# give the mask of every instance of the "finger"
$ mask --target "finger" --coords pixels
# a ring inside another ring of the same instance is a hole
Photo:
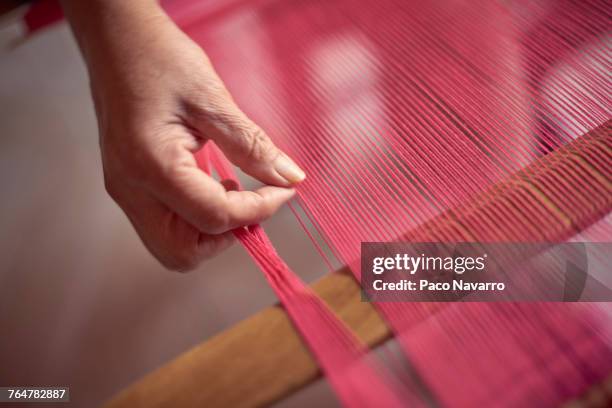
[[[268,218],[273,214],[285,203],[293,197],[295,193],[295,189],[282,188],[270,186],[266,186],[255,191],[227,191],[227,207],[229,227],[233,229],[241,226],[245,226],[257,224]]]
[[[184,272],[194,269],[202,260],[212,257],[225,249],[235,241],[231,232],[218,235],[212,235],[204,234],[152,197],[145,193],[131,192],[129,196],[129,201],[121,205],[142,241],[147,248],[163,266],[171,270]]]
[[[249,119],[237,106],[226,91],[223,91],[212,107],[203,106],[201,110],[205,113],[200,115],[196,126],[206,137],[210,137],[220,148],[229,159],[233,163],[239,167],[246,173],[266,184],[281,186],[291,186],[304,180],[305,174],[299,166],[275,145],[263,130]],[[210,100],[206,102],[211,105]]]
[[[202,232],[208,234],[219,234],[239,227],[256,223],[268,218],[285,202],[293,196],[294,190],[289,188],[269,186],[260,189],[254,192],[246,191],[228,191],[218,182],[198,168],[190,152],[185,149],[184,153],[190,156],[179,160],[175,160],[156,180],[150,183],[150,190],[166,205],[196,227]]]

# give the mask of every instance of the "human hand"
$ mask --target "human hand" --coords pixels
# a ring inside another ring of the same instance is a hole
[[[82,27],[83,37],[79,39],[78,23],[73,26],[89,67],[92,91],[98,119],[105,183],[108,192],[124,211],[148,249],[167,268],[186,271],[226,247],[232,238],[231,229],[260,222],[271,215],[295,194],[292,185],[304,179],[304,173],[252,122],[237,107],[202,50],[170,21],[160,8],[147,2],[145,7],[122,5],[120,9],[107,9],[94,21],[103,27]],[[254,191],[226,191],[223,185],[198,168],[194,155],[208,140],[214,141],[230,160],[248,174],[269,185]],[[104,20],[113,20],[111,29],[104,25]]]

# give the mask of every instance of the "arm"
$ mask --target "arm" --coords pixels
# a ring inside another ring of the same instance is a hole
[[[293,185],[306,177],[296,164],[276,147],[261,129],[248,119],[235,104],[201,48],[186,36],[169,18],[155,0],[62,0],[64,9],[87,64],[98,121],[105,181],[108,192],[124,211],[147,247],[164,265],[172,269],[189,269],[226,246],[231,238],[230,229],[259,222],[272,214],[294,194]],[[198,168],[193,154],[209,139],[214,141],[231,161],[244,171],[268,185],[256,191],[229,191]]]

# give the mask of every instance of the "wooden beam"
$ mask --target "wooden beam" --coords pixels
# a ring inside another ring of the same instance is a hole
[[[146,377],[120,394],[108,404],[106,408],[165,407],[250,407],[267,405],[288,395],[316,379],[320,374],[317,366],[283,309],[278,305],[263,310],[226,331],[199,345]],[[314,291],[325,300],[333,311],[369,346],[380,344],[392,334],[370,303],[362,302],[360,288],[348,269],[344,268],[339,271],[324,277],[313,285]]]
[[[310,383],[320,375],[317,365],[281,307],[273,306],[262,311],[178,357],[125,390],[108,403],[107,408],[218,407],[251,407],[267,405],[283,398]],[[418,229],[418,233],[410,236],[437,237],[442,230],[461,230],[491,205],[510,201],[518,194],[523,194],[536,205],[541,205],[551,213],[551,225],[541,226],[543,240],[569,236],[610,212],[612,205],[611,168],[601,168],[601,156],[609,160],[612,155],[611,120],[600,127],[537,161],[504,182],[489,189],[469,203],[446,213]],[[321,279],[312,288],[366,345],[372,347],[383,342],[391,336],[390,330],[371,304],[361,301],[360,288],[346,267]],[[547,187],[541,183],[547,173],[562,171],[570,161],[582,169],[581,175],[567,175],[573,177],[588,177],[588,183],[579,183],[578,191],[573,191],[574,199],[584,203],[583,211],[578,215],[566,214],[560,199],[546,196]],[[593,189],[603,192],[601,197],[592,197]],[[592,189],[583,191],[584,185]],[[599,160],[589,161],[599,155]]]

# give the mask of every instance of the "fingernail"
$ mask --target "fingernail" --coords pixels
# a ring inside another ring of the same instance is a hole
[[[300,169],[298,165],[293,162],[290,158],[285,155],[281,154],[275,161],[275,170],[285,179],[292,184],[298,183],[302,181],[306,178],[304,171]]]

